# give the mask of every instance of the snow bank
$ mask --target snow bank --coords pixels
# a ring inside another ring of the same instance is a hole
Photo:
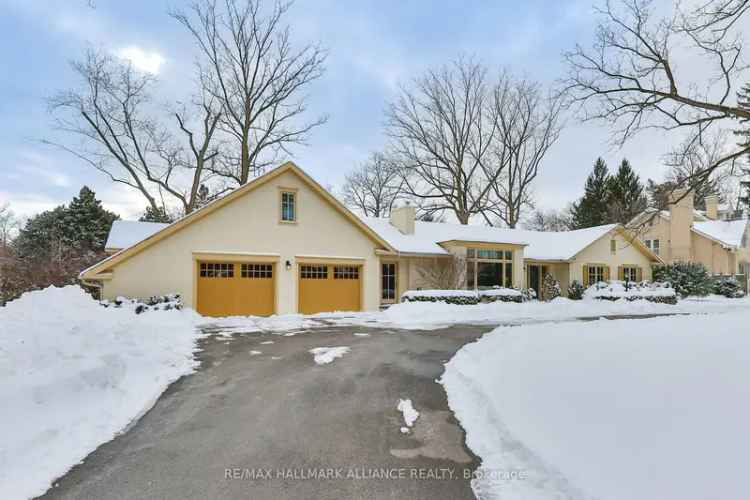
[[[478,498],[604,498],[616,500],[680,498],[684,500],[712,498],[735,499],[746,498],[745,460],[750,441],[747,424],[750,419],[750,337],[747,330],[750,314],[746,303],[744,310],[715,315],[537,325],[498,329],[461,349],[447,365],[442,379],[450,405],[467,433],[467,445],[482,459],[483,478],[472,482]],[[521,479],[507,479],[507,474],[520,471]]]
[[[315,363],[319,365],[328,364],[341,357],[350,351],[350,347],[341,346],[339,347],[321,347],[310,349],[309,352],[313,354]]]
[[[110,440],[149,409],[168,385],[180,377],[193,371],[197,363],[193,358],[197,336],[194,326],[198,316],[190,311],[151,311],[137,316],[131,307],[104,308],[77,287],[70,286],[27,293],[0,310],[0,398],[3,408],[0,414],[0,497],[8,499],[30,498],[44,493],[54,480],[83,459],[100,444]]]

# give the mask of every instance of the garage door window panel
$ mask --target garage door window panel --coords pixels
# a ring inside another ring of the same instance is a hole
[[[273,266],[270,264],[241,264],[241,277],[244,278],[256,279],[267,278],[273,278]]]
[[[305,265],[301,267],[301,279],[328,279],[328,267],[326,266]]]
[[[205,262],[200,264],[200,277],[209,278],[234,278],[234,265],[231,263],[215,263]]]

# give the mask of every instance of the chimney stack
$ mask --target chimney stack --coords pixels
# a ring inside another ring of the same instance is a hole
[[[414,234],[415,230],[416,207],[409,205],[404,206],[392,209],[390,215],[390,223],[399,230],[402,234]]]
[[[692,260],[691,243],[691,230],[693,222],[694,206],[694,193],[689,189],[679,189],[673,191],[670,197],[669,211],[670,213],[670,248],[671,252],[670,259],[673,262],[688,262]]]
[[[705,214],[708,219],[714,220],[718,220],[718,204],[719,200],[717,195],[712,194],[705,197],[706,210]]]

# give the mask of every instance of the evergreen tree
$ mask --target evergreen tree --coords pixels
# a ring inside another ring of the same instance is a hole
[[[572,220],[572,229],[578,229],[602,225],[608,223],[609,216],[608,205],[610,195],[609,191],[610,187],[610,176],[607,165],[602,158],[598,158],[595,163],[592,173],[587,178],[584,195],[578,202],[574,203],[571,210]]]
[[[158,209],[155,209],[148,205],[143,214],[139,219],[139,221],[144,222],[148,222],[169,223],[174,222],[170,216],[163,207],[158,207]]]
[[[63,232],[69,245],[74,249],[80,251],[89,251],[98,252],[103,250],[113,221],[119,219],[117,215],[104,209],[93,191],[86,186],[79,191],[79,196],[74,198],[65,211],[63,220],[64,224]]]
[[[634,172],[627,159],[623,159],[616,174],[610,177],[609,182],[609,198],[608,223],[618,223],[625,224],[627,223],[647,208],[647,199],[644,193],[644,187],[640,180],[639,176]]]

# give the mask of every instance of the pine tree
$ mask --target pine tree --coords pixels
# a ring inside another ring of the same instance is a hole
[[[616,174],[610,177],[609,182],[609,198],[608,223],[618,223],[625,224],[627,223],[647,208],[647,199],[644,193],[644,187],[640,180],[639,176],[634,172],[627,159],[623,159]]]
[[[63,233],[66,237],[68,243],[71,247],[80,251],[100,251],[104,249],[106,240],[113,221],[119,219],[117,215],[104,209],[93,191],[84,185],[77,198],[75,197],[64,212],[64,224]]]
[[[610,187],[610,176],[607,165],[602,158],[598,158],[595,163],[592,173],[587,178],[584,195],[578,202],[574,204],[571,211],[572,217],[572,225],[573,229],[578,229],[602,225],[608,223],[609,217],[608,203],[610,195],[609,191]]]
[[[147,207],[143,214],[139,219],[139,221],[144,222],[148,222],[169,223],[174,222],[170,216],[163,207],[158,207],[158,209],[154,209],[150,206]]]

